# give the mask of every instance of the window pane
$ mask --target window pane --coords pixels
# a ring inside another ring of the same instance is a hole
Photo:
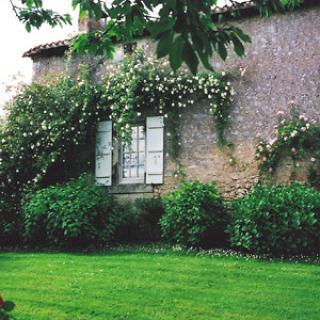
[[[145,140],[139,140],[139,152],[141,152],[145,153]]]
[[[138,145],[138,141],[137,139],[133,139],[131,142],[130,149],[131,152],[137,152]]]
[[[144,139],[145,131],[143,127],[141,125],[139,128],[139,137],[140,139]]]
[[[139,169],[138,167],[139,172],[139,176],[142,177],[144,176],[145,160],[145,155],[144,150],[143,152],[139,152]]]
[[[132,139],[137,139],[138,129],[138,127],[132,127],[132,131],[131,135]]]
[[[127,178],[130,177],[130,154],[128,153],[124,153],[123,158],[123,177]]]
[[[135,177],[139,176],[137,174],[138,158],[138,154],[136,153],[131,153],[131,160],[130,164],[131,172],[131,177]]]
[[[131,145],[125,145],[123,148],[122,158],[123,156],[122,163],[123,166],[122,171],[122,177],[127,178],[135,178],[144,176],[145,166],[145,134],[143,126],[133,127],[131,137]]]
[[[123,152],[126,153],[130,153],[131,147],[130,149],[130,145],[126,144],[123,146]]]

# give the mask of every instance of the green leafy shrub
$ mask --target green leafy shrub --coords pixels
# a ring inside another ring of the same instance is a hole
[[[20,242],[21,242],[22,238],[21,232],[23,223],[20,212],[19,203],[15,202],[15,197],[11,197],[9,193],[0,193],[0,247],[10,245],[15,245]],[[7,191],[8,191],[12,188],[8,188]]]
[[[172,243],[187,246],[200,246],[204,247],[221,246],[225,245],[225,229],[227,222],[227,215],[223,205],[222,199],[213,183],[205,184],[197,181],[192,182],[184,182],[176,192],[163,197],[164,210],[164,214],[160,221],[163,238]]]
[[[296,183],[289,186],[257,185],[249,194],[233,202],[234,215],[231,223],[228,229],[230,236],[231,245],[235,248],[260,254],[289,255],[294,255],[318,253],[320,246],[320,193],[311,188]]]
[[[65,77],[46,85],[33,83],[22,88],[8,107],[8,115],[0,128],[0,244],[14,244],[22,238],[22,224],[23,220],[20,205],[25,189],[34,190],[72,178],[76,177],[92,168],[92,164],[87,163],[94,158],[94,142],[96,123],[101,115],[96,116],[96,112],[100,112],[97,101],[100,94],[99,87],[91,85],[83,75],[79,81]],[[73,161],[76,153],[78,161]]]
[[[150,242],[156,242],[161,240],[160,218],[163,214],[163,207],[161,198],[157,198],[141,198],[127,204],[125,208],[125,219],[120,229],[117,237],[119,241],[130,242],[141,242],[145,243]]]
[[[24,219],[24,231],[25,239],[30,243],[46,243],[61,247],[82,247],[90,245],[104,245],[112,241],[122,218],[120,213],[119,206],[105,188],[98,186],[87,176],[81,176],[80,178],[61,185],[54,186],[40,190],[35,193],[30,195],[23,205]]]

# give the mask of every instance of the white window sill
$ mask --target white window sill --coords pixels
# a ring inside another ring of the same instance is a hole
[[[145,182],[144,178],[140,179],[129,178],[127,179],[122,179],[119,183],[119,185],[136,184],[144,184]]]

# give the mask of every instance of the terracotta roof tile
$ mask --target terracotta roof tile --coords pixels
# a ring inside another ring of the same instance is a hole
[[[71,39],[64,39],[66,40],[61,40],[53,42],[40,45],[34,47],[23,53],[23,57],[31,57],[35,55],[44,51],[63,47],[68,48],[71,42]]]

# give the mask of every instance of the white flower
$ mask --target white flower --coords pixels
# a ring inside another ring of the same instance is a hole
[[[292,138],[296,136],[297,136],[298,132],[297,130],[293,130],[290,135]]]

